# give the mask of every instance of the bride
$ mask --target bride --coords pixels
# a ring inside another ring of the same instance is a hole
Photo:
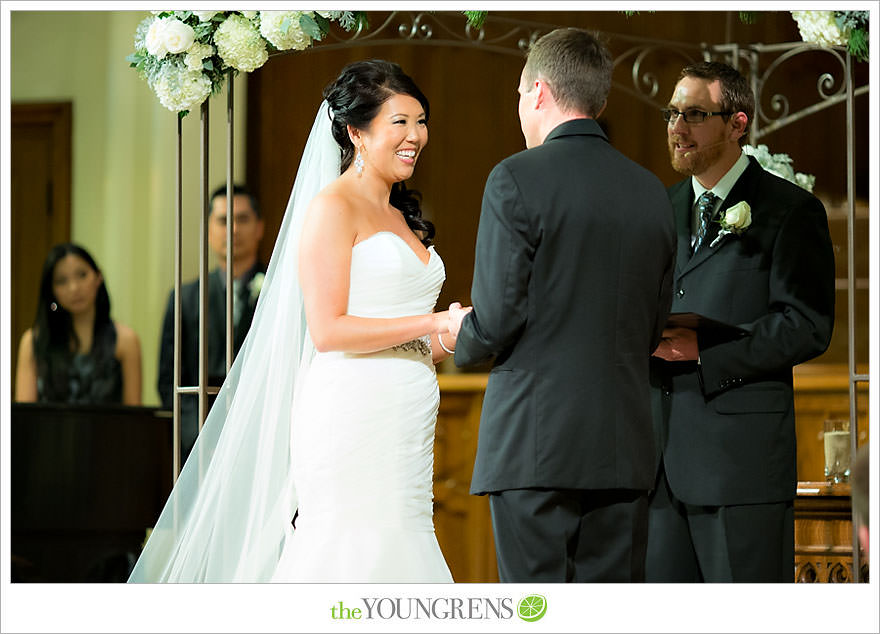
[[[131,575],[129,581],[196,582],[285,581],[321,582],[449,582],[453,580],[435,538],[432,515],[433,441],[439,395],[434,364],[451,353],[465,309],[455,302],[447,311],[432,313],[445,276],[444,265],[431,244],[434,226],[421,217],[418,196],[404,186],[427,142],[428,100],[396,63],[373,60],[352,63],[328,86],[305,149],[249,335],[217,397],[196,444]]]

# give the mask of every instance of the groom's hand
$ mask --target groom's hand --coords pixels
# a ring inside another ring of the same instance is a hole
[[[454,302],[450,304],[448,311],[449,313],[449,333],[457,338],[464,316],[473,310],[473,306],[465,307],[463,308],[459,302]]]
[[[699,359],[699,351],[696,331],[688,328],[670,328],[663,331],[661,341],[652,355],[668,361],[695,361]]]

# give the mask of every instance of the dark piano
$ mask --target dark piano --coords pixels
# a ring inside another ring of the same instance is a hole
[[[11,581],[16,582],[124,582],[139,555],[148,528],[154,526],[172,486],[172,420],[170,411],[144,407],[54,405],[13,403],[11,413]]]

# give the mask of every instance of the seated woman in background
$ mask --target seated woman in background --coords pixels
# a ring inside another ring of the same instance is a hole
[[[17,363],[15,400],[21,402],[141,405],[141,355],[139,339],[132,329],[110,319],[110,301],[101,272],[91,255],[79,245],[64,243],[51,248],[44,264],[34,326],[22,335]]]

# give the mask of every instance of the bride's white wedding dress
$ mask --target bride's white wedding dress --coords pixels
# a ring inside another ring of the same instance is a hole
[[[310,132],[261,291],[252,326],[128,581],[133,582],[263,582],[267,581],[410,582],[453,581],[433,533],[432,506],[433,441],[439,394],[428,343],[420,340],[372,354],[315,353],[307,332],[302,294],[298,281],[299,243],[306,210],[316,195],[340,175],[341,152],[331,133],[331,111],[324,100]],[[398,235],[383,230],[352,247],[349,313],[365,317],[396,317],[432,313],[445,277],[444,265],[432,248],[426,264]],[[297,508],[296,531],[289,525]]]
[[[316,353],[294,405],[291,427],[291,445],[294,483],[299,501],[295,529],[289,531],[273,581],[331,582],[449,582],[453,581],[435,536],[432,515],[433,444],[440,395],[427,337],[386,350],[368,354],[334,352]],[[433,312],[446,273],[442,261],[431,246],[427,264],[396,234],[383,230],[354,245],[352,252],[348,313],[359,317],[392,318]]]

